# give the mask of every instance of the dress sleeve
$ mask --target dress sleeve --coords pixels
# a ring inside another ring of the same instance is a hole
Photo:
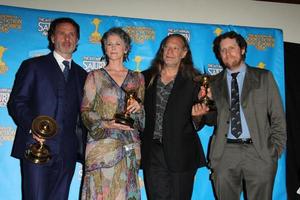
[[[145,124],[145,116],[144,103],[145,85],[144,76],[141,74],[143,73],[136,73],[138,74],[137,83],[137,97],[139,102],[140,100],[141,109],[140,111],[135,113],[131,114],[131,116],[134,120],[134,128],[140,130],[141,132],[144,128]]]
[[[102,119],[98,112],[96,112],[95,108],[99,100],[99,96],[97,94],[97,85],[99,81],[98,80],[96,84],[96,75],[95,71],[93,71],[88,74],[84,87],[84,93],[82,102],[81,107],[81,112],[82,120],[84,124],[88,130],[89,134],[93,139],[97,139],[104,138],[105,136],[104,121],[108,121]]]

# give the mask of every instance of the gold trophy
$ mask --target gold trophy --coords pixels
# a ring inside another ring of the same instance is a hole
[[[32,123],[32,127],[31,129],[33,134],[42,139],[48,139],[54,136],[57,132],[57,125],[56,121],[52,118],[48,116],[44,116],[42,115],[35,118]],[[38,143],[31,144],[27,150],[25,152],[25,157],[32,162],[38,164],[42,164],[47,162],[51,159],[51,155],[50,148],[42,142],[38,142]]]
[[[193,79],[197,82],[200,82],[201,86],[203,86],[205,88],[205,92],[204,96],[203,96],[199,99],[198,103],[204,104],[209,107],[210,111],[216,110],[216,106],[214,101],[208,97],[207,92],[208,94],[209,83],[211,80],[211,76],[207,75],[199,75],[201,76],[197,76]]]
[[[118,123],[129,126],[132,128],[133,128],[134,121],[135,120],[130,117],[130,113],[127,111],[127,107],[131,104],[132,100],[135,100],[136,98],[136,92],[134,91],[128,91],[130,92],[126,92],[125,102],[125,106],[123,112],[121,113],[116,113],[114,116],[115,122]]]

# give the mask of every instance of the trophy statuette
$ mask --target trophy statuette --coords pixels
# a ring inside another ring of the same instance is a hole
[[[203,86],[205,88],[205,92],[204,96],[203,96],[199,99],[198,103],[204,104],[209,107],[209,110],[212,111],[216,110],[216,106],[214,101],[209,97],[208,98],[207,92],[208,94],[209,82],[211,81],[211,77],[208,75],[199,75],[201,76],[197,76],[193,79],[195,80],[193,81],[200,82],[201,86]]]
[[[132,100],[135,100],[136,98],[136,92],[132,91],[128,92],[126,92],[125,104],[125,108],[124,108],[123,112],[120,113],[116,113],[114,116],[115,122],[118,123],[129,126],[132,128],[133,128],[134,121],[135,120],[130,117],[130,113],[127,111],[127,107],[131,104]]]
[[[48,116],[44,116],[42,115],[37,117],[33,120],[31,129],[33,134],[42,139],[48,139],[54,136],[57,132],[57,125],[56,121],[52,118]],[[51,159],[51,155],[50,148],[42,142],[38,142],[38,143],[31,144],[27,150],[25,152],[25,158],[36,164],[42,164],[47,162]]]

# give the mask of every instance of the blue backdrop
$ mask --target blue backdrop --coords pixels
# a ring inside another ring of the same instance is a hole
[[[246,62],[250,65],[268,69],[272,71],[280,90],[282,98],[285,104],[284,77],[283,40],[282,31],[277,29],[228,25],[206,24],[186,23],[129,18],[110,16],[79,14],[64,12],[56,12],[4,6],[0,6],[0,186],[0,197],[9,200],[21,199],[21,187],[19,161],[10,156],[11,149],[16,127],[14,123],[7,113],[6,104],[10,94],[15,75],[22,60],[32,57],[41,55],[49,52],[48,48],[47,33],[51,20],[58,17],[71,17],[81,25],[81,36],[78,49],[73,56],[75,61],[88,71],[102,67],[105,63],[101,59],[102,54],[100,40],[103,33],[113,26],[121,26],[129,33],[133,40],[133,48],[126,66],[131,69],[138,70],[144,70],[148,67],[157,50],[162,39],[168,34],[177,33],[183,34],[189,41],[196,67],[204,73],[215,74],[222,70],[212,51],[212,42],[219,34],[232,30],[240,33],[246,38],[248,45],[248,50]],[[194,186],[193,200],[214,199],[209,178],[209,170],[205,168],[200,168],[197,173]],[[279,161],[275,183],[273,200],[286,200],[285,175],[285,153]],[[72,183],[69,200],[78,199],[79,187],[82,171],[79,163]],[[205,126],[199,133],[205,152],[207,152],[208,142],[213,129]],[[142,176],[140,171],[140,180],[142,191],[142,198],[146,200]]]

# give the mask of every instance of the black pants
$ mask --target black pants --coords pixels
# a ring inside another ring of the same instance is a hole
[[[153,142],[151,150],[149,166],[144,166],[144,174],[145,186],[148,200],[190,200],[192,196],[193,189],[194,177],[197,169],[191,171],[179,172],[173,172],[168,169],[165,158],[162,145]]]

